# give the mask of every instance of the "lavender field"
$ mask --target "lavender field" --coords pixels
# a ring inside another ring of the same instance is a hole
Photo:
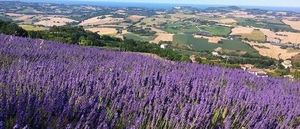
[[[92,48],[73,46],[47,41],[0,35],[0,129],[7,128],[24,129],[41,128],[56,129],[108,129],[112,128],[121,129],[127,128],[134,129],[149,129],[153,128],[166,129],[202,129],[206,128],[213,129],[236,129],[275,129],[300,128],[300,82],[294,82],[282,79],[268,78],[260,78],[236,69],[227,69],[203,65],[180,63],[175,63],[153,59],[149,57],[131,53],[116,52]]]

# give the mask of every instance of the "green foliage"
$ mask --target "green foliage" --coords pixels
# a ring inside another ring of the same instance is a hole
[[[6,34],[8,35],[12,35],[25,37],[29,35],[28,34],[27,31],[26,31],[20,27],[16,24],[15,23],[2,21],[0,19],[0,33]]]
[[[186,55],[181,54],[169,48],[164,49],[160,48],[160,46],[156,44],[151,44],[148,42],[137,41],[129,39],[125,39],[124,42],[125,43],[121,43],[120,48],[125,51],[141,52],[157,54],[158,56],[163,57],[170,60],[177,61],[188,61],[189,59],[190,58]]]
[[[217,48],[220,47],[221,47],[224,49],[235,50],[240,51],[244,51],[253,54],[253,53],[257,53],[257,51],[247,44],[239,40],[223,40],[222,43],[217,44],[213,43],[209,43],[207,39],[198,38],[194,38],[193,35],[189,34],[179,34],[174,36],[174,41],[175,45],[178,44],[183,46],[187,46],[185,47],[194,51],[206,51],[204,50],[212,51]]]
[[[37,32],[30,31],[29,33],[29,37],[34,38],[40,38],[44,39],[49,40],[71,44],[83,45],[88,46],[103,46],[102,40],[100,36],[100,35],[97,34],[92,32],[86,31],[81,27],[77,27],[67,26],[58,27],[54,26],[55,27],[51,27],[49,30],[41,31],[35,31]]]
[[[230,34],[231,30],[231,28],[223,26],[215,25],[211,25],[207,26],[199,26],[199,29],[205,32],[207,32],[214,36],[228,36]]]
[[[165,24],[164,26],[164,30],[167,32],[175,34],[183,33],[188,34],[192,34],[200,31],[199,30],[196,26],[197,25],[193,25],[189,23],[187,24],[188,23],[178,22],[176,22],[174,23]]]
[[[142,36],[154,36],[156,32],[152,31],[151,28],[147,28],[137,27],[130,26],[127,30],[129,31],[127,32],[130,32],[141,35]]]
[[[126,39],[130,39],[138,41],[143,41],[148,42],[146,41],[150,41],[154,38],[151,36],[143,36],[133,33],[127,33],[129,34],[125,34],[124,36]]]
[[[244,39],[248,39],[246,40],[253,41],[264,42],[266,39],[265,35],[264,34],[264,33],[259,30],[254,30],[252,33],[248,34],[243,34],[242,37]]]
[[[292,75],[293,75],[295,79],[300,79],[300,70],[297,70],[293,72]]]
[[[251,26],[259,28],[271,29],[269,30],[277,32],[280,31],[290,31],[297,32],[297,30],[292,29],[290,26],[283,23],[270,22],[266,21],[258,21],[251,19],[240,19],[238,23],[238,25],[245,26]]]

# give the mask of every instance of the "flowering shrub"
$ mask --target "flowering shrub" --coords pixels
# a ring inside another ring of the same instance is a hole
[[[2,35],[0,36],[0,128],[42,128],[91,129],[122,128],[189,128],[193,129],[200,128],[255,128],[260,129],[283,128],[299,128],[300,122],[300,83],[277,78],[260,78],[239,70],[184,63],[175,63],[156,59],[132,53],[125,53],[102,50],[98,48],[90,48],[56,43],[54,42]]]

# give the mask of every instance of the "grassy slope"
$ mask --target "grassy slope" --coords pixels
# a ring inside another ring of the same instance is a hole
[[[21,27],[25,30],[28,31],[39,31],[46,30],[46,28],[33,25],[18,25]]]
[[[263,42],[267,39],[266,38],[263,32],[262,32],[258,30],[254,30],[251,34],[243,34],[242,37],[243,39],[247,39],[246,38],[251,41],[258,41]]]
[[[210,26],[200,26],[199,28],[203,30],[203,31],[207,31],[208,32],[212,35],[217,36],[226,36],[230,34],[231,30],[229,27],[214,25]]]
[[[221,47],[225,49],[236,50],[244,51],[252,53],[256,53],[256,51],[248,45],[238,40],[223,40],[223,43],[219,44],[217,44],[209,43],[207,39],[203,39],[195,38],[193,36],[189,34],[180,34],[174,36],[174,41],[175,45],[178,44],[182,46],[184,45],[186,46],[190,46],[187,48],[190,48],[195,51],[202,51],[207,50],[211,51],[218,47]]]
[[[154,38],[150,36],[142,36],[132,33],[127,33],[129,34],[125,34],[124,37],[126,37],[128,39],[132,39],[138,41],[150,41]]]

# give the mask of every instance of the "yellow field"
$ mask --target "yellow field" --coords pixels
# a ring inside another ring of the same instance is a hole
[[[100,35],[116,35],[117,34],[117,30],[114,28],[88,28],[90,29],[86,29],[92,32],[98,33]]]
[[[28,31],[40,31],[45,30],[48,28],[38,26],[30,25],[19,25],[19,26]]]
[[[134,15],[132,15],[127,18],[128,19],[134,22],[137,22],[146,17],[147,16]]]
[[[276,35],[277,33],[277,37],[281,39],[283,43],[295,43],[300,44],[300,33],[288,32],[277,32]]]
[[[45,17],[41,18],[39,22],[34,23],[34,25],[40,25],[49,27],[54,26],[63,26],[69,23],[76,22],[77,22],[77,21],[67,18],[63,17],[49,16],[50,17]]]
[[[263,32],[259,30],[256,29],[254,30],[249,34],[242,34],[242,38],[245,39],[247,39],[251,41],[261,41],[262,42],[266,40],[266,38]]]
[[[196,35],[194,35],[194,38],[201,38],[208,39],[208,42],[211,43],[216,43],[217,44],[218,43],[223,39],[225,38],[215,36],[211,37]]]
[[[173,40],[173,38],[174,34],[164,33],[158,33],[157,36],[152,42],[157,44],[161,42],[162,41],[168,41],[172,42]]]
[[[240,35],[247,34],[251,34],[255,28],[249,27],[238,26],[232,29],[232,33],[229,35]]]
[[[104,16],[100,16],[94,17],[83,21],[78,25],[87,26],[92,26],[101,25],[110,24],[114,24],[119,23],[124,21],[124,18],[113,18],[107,15],[103,17],[105,17],[106,18],[101,18]]]
[[[293,21],[285,19],[281,21],[285,22],[284,23],[292,27],[293,29],[300,30],[300,21]]]
[[[217,20],[218,23],[225,24],[232,24],[237,23],[237,21],[231,18],[224,18],[226,19],[221,19]]]
[[[288,49],[283,49],[279,47],[281,46],[277,46],[267,43],[262,43],[246,42],[259,52],[259,54],[276,59],[282,59],[284,60],[289,59],[294,56],[300,53],[300,51],[291,51]]]

